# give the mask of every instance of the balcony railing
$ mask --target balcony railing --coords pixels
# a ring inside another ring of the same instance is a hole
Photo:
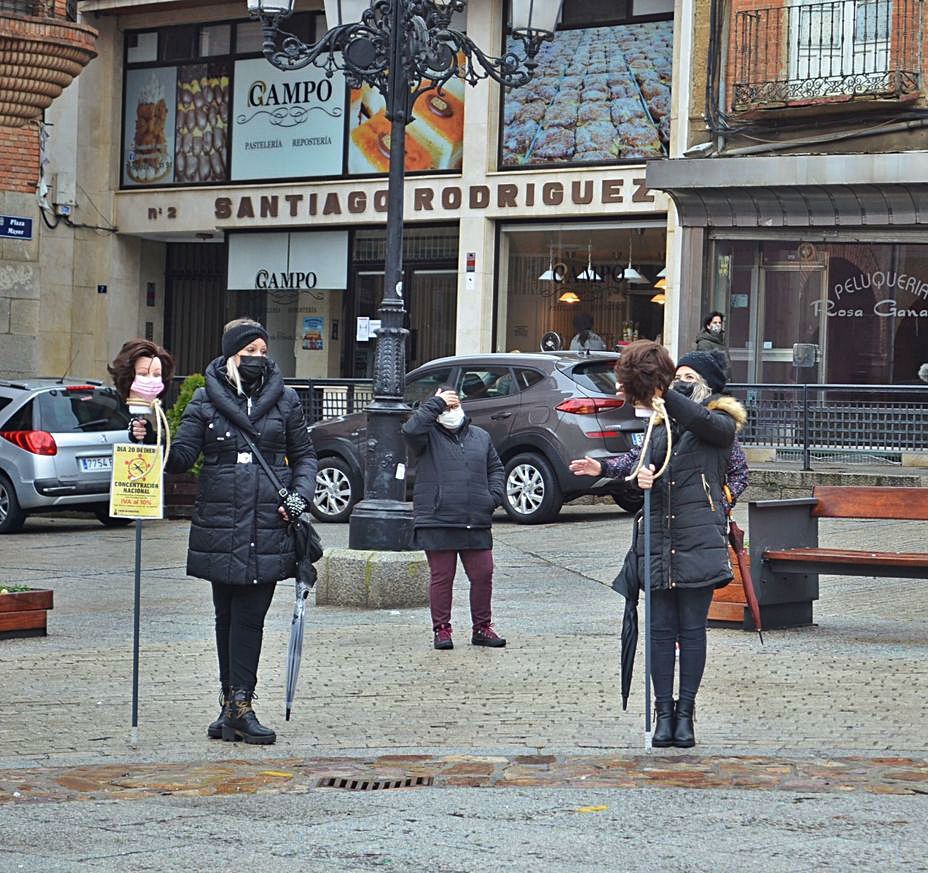
[[[735,13],[733,107],[736,111],[837,98],[900,98],[919,89],[924,11],[924,0],[836,0],[832,2],[794,2],[785,5],[741,11]]]

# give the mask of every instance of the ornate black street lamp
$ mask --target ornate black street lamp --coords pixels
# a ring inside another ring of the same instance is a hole
[[[384,293],[379,312],[381,327],[378,334],[373,386],[374,399],[368,409],[365,499],[356,506],[350,519],[349,547],[357,549],[398,550],[409,548],[412,518],[405,502],[403,471],[406,455],[400,428],[408,407],[404,402],[405,366],[404,290],[402,280],[405,126],[413,121],[412,108],[419,95],[434,90],[439,94],[450,78],[460,78],[472,85],[488,77],[509,88],[527,84],[537,67],[536,55],[545,41],[552,40],[562,0],[511,0],[511,35],[521,44],[524,54],[511,50],[496,58],[487,54],[462,33],[450,27],[453,14],[465,10],[466,0],[324,0],[328,30],[316,44],[308,45],[280,28],[293,12],[295,0],[248,0],[248,11],[263,24],[263,55],[278,69],[290,71],[314,65],[330,76],[342,72],[349,87],[358,88],[365,83],[382,93],[391,125],[389,141],[382,144],[389,153],[389,174]]]

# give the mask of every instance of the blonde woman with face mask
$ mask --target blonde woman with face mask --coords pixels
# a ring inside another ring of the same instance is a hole
[[[402,428],[411,453],[416,459],[416,477],[414,495],[414,545],[425,551],[430,567],[429,595],[435,650],[453,650],[451,615],[454,576],[459,555],[470,582],[470,603],[473,645],[500,648],[507,643],[493,629],[491,611],[493,565],[491,524],[493,511],[502,504],[504,493],[504,468],[486,431],[472,424],[462,408],[457,392],[446,384],[421,404]]]

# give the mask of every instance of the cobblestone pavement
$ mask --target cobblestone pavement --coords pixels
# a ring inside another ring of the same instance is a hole
[[[233,862],[271,871],[415,869],[445,873],[477,869],[585,871],[620,861],[626,870],[752,870],[753,851],[765,855],[764,870],[927,870],[928,842],[923,826],[928,775],[926,719],[928,593],[921,582],[823,577],[814,628],[768,632],[765,647],[749,632],[711,628],[709,662],[699,702],[696,755],[668,749],[642,754],[641,669],[627,713],[618,706],[618,634],[622,602],[608,587],[629,540],[630,518],[610,506],[569,506],[558,524],[528,528],[497,520],[495,619],[510,645],[500,652],[468,646],[466,578],[459,578],[454,615],[460,641],[452,653],[432,650],[427,610],[310,609],[298,700],[292,721],[283,721],[283,676],[292,590],[280,585],[267,624],[257,709],[280,734],[274,747],[245,747],[206,740],[203,728],[217,713],[209,587],[184,575],[186,523],[164,522],[145,525],[139,743],[130,744],[133,532],[73,519],[32,519],[22,534],[0,538],[0,581],[55,588],[48,638],[0,641],[0,871],[202,870]],[[823,542],[905,549],[924,548],[919,525],[823,521]],[[321,790],[319,780],[391,781],[432,779],[433,788],[368,792]],[[346,545],[347,526],[322,526],[326,546]]]

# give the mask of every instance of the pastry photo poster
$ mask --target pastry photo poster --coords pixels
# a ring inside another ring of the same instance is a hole
[[[446,83],[440,91],[432,90],[419,96],[413,107],[413,120],[406,127],[405,170],[409,172],[424,171],[460,170],[462,165],[465,86],[463,80],[455,78]],[[383,174],[388,172],[391,146],[391,123],[386,117],[386,104],[382,95],[374,88],[366,85],[351,91],[349,118],[348,173],[353,174]]]
[[[126,75],[124,114],[124,158],[122,180],[124,186],[134,186],[170,183],[174,181],[175,99],[177,76],[176,67],[129,70]]]
[[[562,30],[551,43],[546,43],[539,53],[536,74],[527,85],[505,93],[502,132],[501,167],[588,163],[604,163],[662,157],[667,153],[670,131],[670,87],[672,72],[673,21],[664,21]]]
[[[343,76],[338,74],[328,78],[323,70],[310,66],[296,72],[286,72],[275,69],[263,58],[236,61],[232,113],[231,179],[235,181],[259,179],[306,178],[341,175],[343,164],[346,88]]]

